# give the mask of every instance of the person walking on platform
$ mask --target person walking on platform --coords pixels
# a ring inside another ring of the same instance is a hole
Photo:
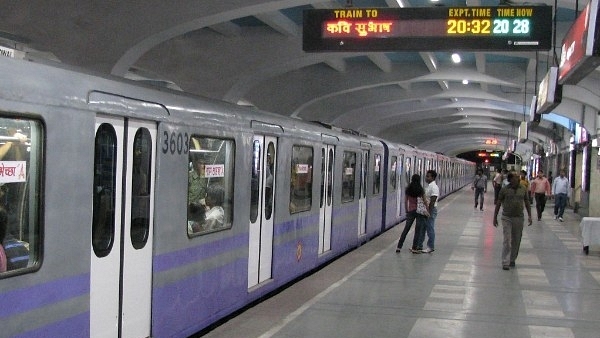
[[[492,182],[494,190],[494,205],[496,204],[498,197],[498,195],[502,187],[503,176],[499,167],[498,169],[497,167],[495,176],[493,178]]]
[[[471,188],[475,192],[474,199],[475,205],[474,203],[474,208],[477,209],[478,203],[479,198],[479,206],[481,211],[483,211],[484,195],[487,191],[487,176],[483,174],[483,169],[478,169],[475,177],[472,183]]]
[[[426,217],[417,213],[417,197],[425,198],[425,191],[421,184],[421,177],[417,173],[411,176],[411,181],[405,191],[406,196],[405,201],[406,219],[403,231],[397,245],[396,252],[400,252],[407,235],[415,220],[416,220],[415,232],[413,239],[413,243],[410,251],[414,253],[420,253],[422,248],[417,247],[418,235],[425,227]]]
[[[531,183],[531,192],[534,196],[536,204],[536,208],[538,221],[541,221],[542,214],[545,208],[546,200],[547,196],[551,195],[551,189],[550,184],[544,174],[542,170],[539,170],[537,176]]]
[[[564,211],[567,201],[569,189],[569,181],[565,176],[566,174],[564,169],[559,170],[559,176],[553,180],[552,189],[552,195],[555,199],[554,214],[554,219],[557,219],[561,222],[563,222],[563,217]]]
[[[439,195],[439,188],[436,183],[437,173],[435,170],[428,170],[426,174],[425,180],[428,184],[425,190],[425,195],[429,202],[429,213],[430,215],[427,219],[425,223],[425,231],[422,231],[418,242],[418,247],[422,247],[425,239],[425,232],[428,238],[427,247],[420,252],[427,253],[432,253],[435,249],[434,245],[435,243],[435,222],[437,215],[437,199]]]
[[[515,261],[518,255],[522,234],[524,222],[523,205],[524,205],[528,215],[528,226],[532,225],[531,208],[527,191],[520,183],[519,175],[511,171],[507,176],[509,181],[509,185],[501,189],[498,200],[495,207],[493,222],[494,227],[498,227],[498,215],[501,205],[502,207],[503,244],[502,253],[502,269],[507,271],[511,267],[515,267]]]

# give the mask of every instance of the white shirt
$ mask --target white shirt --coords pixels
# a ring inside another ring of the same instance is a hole
[[[434,180],[430,183],[429,183],[425,190],[425,194],[428,199],[430,200],[430,197],[433,196],[439,197],[439,188]],[[434,206],[435,207],[437,207],[438,203],[437,198],[436,199]]]
[[[564,178],[559,176],[559,177],[554,178],[552,186],[552,194],[556,195],[557,194],[561,193],[568,194],[569,188],[569,182],[567,178],[565,176]]]
[[[224,222],[224,209],[220,206],[215,206],[210,209],[206,214],[206,225],[207,229],[214,229],[220,227],[222,227]]]

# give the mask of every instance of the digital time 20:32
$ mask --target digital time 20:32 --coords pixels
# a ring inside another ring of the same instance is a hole
[[[451,19],[447,19],[447,35],[511,35],[526,36],[530,34],[530,19]]]

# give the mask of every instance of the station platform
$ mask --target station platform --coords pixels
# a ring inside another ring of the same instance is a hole
[[[381,337],[487,337],[533,337],[600,337],[600,253],[592,248],[587,256],[583,251],[579,225],[581,218],[570,209],[565,210],[564,222],[554,221],[552,200],[548,201],[541,221],[536,221],[535,206],[532,206],[533,224],[525,227],[516,266],[505,272],[501,266],[502,229],[492,225],[494,207],[491,189],[485,195],[484,212],[473,208],[473,192],[467,187],[439,201],[436,225],[436,248],[432,254],[414,254],[408,251],[413,235],[413,227],[401,252],[395,253],[397,241],[404,226],[404,222],[273,296],[235,316],[202,336],[211,338],[228,337],[278,337],[282,338]]]

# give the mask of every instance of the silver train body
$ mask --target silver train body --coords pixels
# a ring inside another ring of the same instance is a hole
[[[146,87],[137,83],[87,74],[76,70],[0,58],[0,157],[1,213],[6,215],[5,249],[10,265],[0,276],[0,337],[186,337],[199,331],[358,246],[404,219],[403,194],[410,175],[436,169],[442,197],[464,186],[474,174],[473,163],[334,128],[171,91]]]

